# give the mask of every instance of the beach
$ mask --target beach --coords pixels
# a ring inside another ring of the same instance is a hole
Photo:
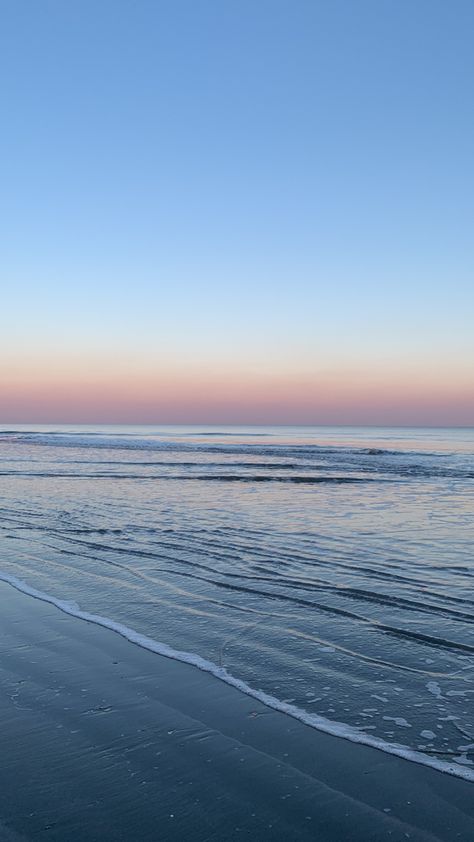
[[[316,840],[320,842],[399,840],[470,840],[474,838],[472,571],[474,436],[473,431],[302,428],[64,427],[0,429],[0,700],[3,726],[0,780],[0,840],[198,840]]]
[[[2,761],[0,775],[0,839],[153,840],[195,839],[310,840],[469,840],[474,837],[474,804],[472,784],[376,750],[323,734],[263,705],[192,666],[151,653],[111,632],[68,615],[3,583],[0,587],[1,622],[0,643],[0,677],[2,716]]]
[[[474,287],[472,283],[472,102],[474,3],[234,0],[7,2],[2,7],[4,106],[3,320],[0,343],[0,842],[474,842]]]

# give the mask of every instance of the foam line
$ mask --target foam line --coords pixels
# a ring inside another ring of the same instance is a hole
[[[41,601],[51,604],[66,614],[113,631],[133,644],[159,655],[194,666],[257,700],[266,706],[291,717],[319,731],[360,744],[375,748],[399,757],[469,781],[474,783],[474,771],[458,764],[440,760],[396,743],[388,743],[381,739],[361,732],[350,726],[303,710],[291,704],[286,703],[262,691],[252,688],[245,682],[228,673],[226,669],[193,653],[177,650],[165,644],[148,637],[116,621],[83,610],[74,602],[65,601],[35,589],[16,577],[0,571],[0,580],[10,585],[19,591]]]

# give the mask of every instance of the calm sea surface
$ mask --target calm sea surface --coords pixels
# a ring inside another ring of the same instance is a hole
[[[4,427],[0,428],[0,578],[49,596],[72,613],[88,612],[146,636],[180,659],[187,659],[318,728],[395,752],[474,779],[474,429],[142,427]]]

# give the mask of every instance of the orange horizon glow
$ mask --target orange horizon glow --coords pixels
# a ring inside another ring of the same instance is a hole
[[[113,367],[110,360],[91,360],[85,365],[71,359],[57,360],[55,367],[40,359],[35,364],[11,366],[2,376],[0,384],[0,423],[161,423],[292,424],[406,424],[470,426],[474,418],[474,394],[468,371],[457,371],[455,377],[439,376],[439,366],[430,370],[412,365],[411,371],[387,365],[373,366],[371,371],[354,365],[331,370],[295,371],[268,370],[255,364],[255,370],[233,368],[225,371],[199,364],[187,367],[150,365],[141,367],[118,357]]]

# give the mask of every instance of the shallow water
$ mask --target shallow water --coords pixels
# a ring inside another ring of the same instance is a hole
[[[474,431],[370,428],[285,428],[5,427],[0,428],[0,574],[62,601],[75,601],[82,610],[111,620],[176,650],[197,656],[246,687],[329,731],[403,752],[474,778],[474,504]]]

